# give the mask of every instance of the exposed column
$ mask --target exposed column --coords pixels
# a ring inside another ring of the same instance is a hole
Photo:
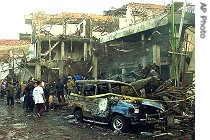
[[[125,81],[125,76],[124,76],[126,73],[126,66],[123,66],[122,64],[122,81]]]
[[[59,74],[59,78],[63,78],[64,68],[65,53],[65,43],[63,40],[61,43],[61,52],[60,61]],[[66,20],[63,16],[63,35],[66,36],[66,26],[67,28],[66,21]]]
[[[88,43],[88,53],[89,51],[88,55],[91,56],[92,56],[92,45],[91,47],[90,43]]]
[[[51,61],[51,46],[52,48],[51,44],[51,40],[49,40],[49,50],[48,48],[49,54],[49,61]]]
[[[96,80],[97,78],[97,72],[98,74],[97,69],[98,69],[97,66],[97,56],[96,58],[95,54],[93,54],[92,61],[93,66],[92,75]]]
[[[146,60],[147,56],[145,56],[147,55],[143,56],[142,62],[142,66],[145,67],[147,65],[147,61]],[[145,43],[144,44],[145,39],[145,35],[143,34],[141,34],[141,37],[142,47],[144,47]]]
[[[87,58],[88,45],[85,41],[84,43],[84,62]]]
[[[37,54],[36,55],[38,60],[35,66],[35,78],[37,79],[41,79],[41,42],[40,35],[41,27],[41,23],[39,20],[38,31],[38,42],[36,47],[37,51],[36,50]]]
[[[144,46],[144,39],[145,37],[143,33],[141,35],[142,46]]]
[[[64,47],[65,49],[65,45],[64,41],[62,42],[61,43],[61,56],[60,61],[59,74],[59,78],[63,78],[64,68],[64,56],[65,52]]]
[[[40,64],[36,64],[35,67],[35,78],[37,79],[41,79],[41,65]]]
[[[108,53],[107,42],[105,45],[105,53],[107,54]]]
[[[153,46],[153,63],[157,64],[156,65],[160,66],[160,46],[156,44],[154,45]]]
[[[147,61],[146,56],[143,56],[142,61],[142,65],[144,68],[147,64]]]

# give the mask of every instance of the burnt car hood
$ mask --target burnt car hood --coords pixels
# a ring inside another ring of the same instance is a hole
[[[135,106],[129,102],[122,101],[118,101],[117,105],[123,107],[128,107],[133,108]]]
[[[161,102],[157,102],[147,99],[143,99],[145,100],[141,100],[141,104],[143,105],[152,106],[157,108],[163,111],[165,111],[165,109],[163,105],[164,104],[159,103]]]
[[[151,106],[159,109],[163,111],[165,111],[165,109],[162,103],[147,99],[143,99],[137,100],[139,99],[136,99],[132,100],[120,100],[118,103],[118,105],[123,106],[127,106],[134,107],[136,103],[139,101],[140,101],[140,102],[142,105]],[[133,102],[137,102],[135,103]]]

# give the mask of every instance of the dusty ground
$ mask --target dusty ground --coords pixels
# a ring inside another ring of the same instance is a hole
[[[141,140],[159,139],[188,140],[195,139],[194,126],[189,122],[187,122],[181,126],[177,125],[170,129],[166,129],[162,127],[157,127],[151,131],[144,128],[135,127],[131,128],[128,133],[119,134],[110,130],[108,126],[95,124],[91,123],[86,123],[88,122],[82,123],[77,122],[72,118],[70,119],[65,116],[69,115],[64,111],[60,110],[52,110],[49,112],[45,112],[44,116],[40,120],[32,113],[27,113],[21,108],[22,104],[17,104],[12,108],[5,105],[6,99],[0,99],[0,140],[28,140],[26,139],[35,140],[81,140],[79,139],[86,140],[90,140],[88,139],[95,140],[124,140],[143,139]]]

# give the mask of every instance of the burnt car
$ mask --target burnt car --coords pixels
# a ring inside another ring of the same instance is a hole
[[[68,101],[68,108],[70,112],[74,114],[75,118],[79,121],[87,120],[97,122],[110,124],[111,128],[114,130],[118,130],[124,132],[128,129],[130,125],[141,124],[152,124],[157,123],[162,121],[163,119],[160,114],[164,112],[164,107],[161,103],[146,99],[140,97],[132,85],[123,82],[110,80],[77,80],[75,86],[75,92],[70,94]]]

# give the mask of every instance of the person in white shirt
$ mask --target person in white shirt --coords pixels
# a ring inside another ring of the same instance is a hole
[[[35,112],[36,112],[38,117],[40,118],[43,114],[43,113],[45,110],[45,102],[44,91],[41,85],[41,81],[37,81],[36,84],[38,85],[34,88],[33,93],[33,97],[35,104]]]

